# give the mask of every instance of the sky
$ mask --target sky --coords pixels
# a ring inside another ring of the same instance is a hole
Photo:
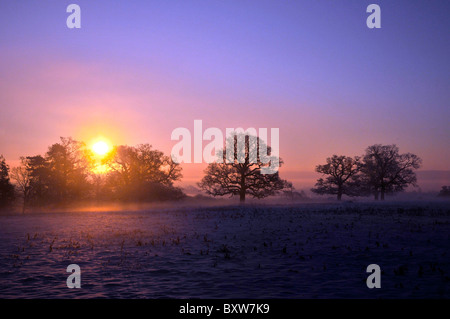
[[[450,102],[449,56],[450,2],[437,0],[397,1],[376,0],[238,1],[95,1],[5,0],[0,2],[0,152],[12,166],[21,156],[42,154],[63,135],[88,142],[102,135],[116,145],[148,143],[168,154],[177,142],[170,139],[171,132],[180,126],[193,131],[194,120],[203,120],[203,128],[216,127],[224,131],[228,127],[280,128],[280,154],[285,163],[280,172],[283,178],[294,180],[294,185],[311,187],[318,176],[313,169],[334,154],[353,156],[363,154],[366,147],[373,144],[397,144],[402,152],[413,152],[423,159],[422,172],[432,171],[430,185],[450,184],[449,110]],[[81,7],[81,29],[68,29],[66,7],[73,2]],[[379,4],[381,9],[381,29],[368,29],[366,7],[372,3]],[[183,164],[185,183],[198,181],[206,164]]]

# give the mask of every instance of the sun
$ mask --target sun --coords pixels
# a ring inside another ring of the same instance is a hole
[[[110,150],[109,144],[104,141],[99,141],[92,145],[92,149],[95,154],[99,156],[103,156],[107,154]]]

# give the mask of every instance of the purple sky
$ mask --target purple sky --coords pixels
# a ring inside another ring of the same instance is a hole
[[[100,134],[106,136],[115,144],[149,143],[168,154],[175,143],[169,139],[172,130],[178,127],[193,129],[193,120],[202,119],[204,127],[256,127],[280,127],[280,154],[286,163],[281,171],[287,179],[315,178],[314,167],[333,154],[360,155],[371,143],[397,144],[402,152],[413,152],[423,158],[423,170],[449,170],[450,107],[449,69],[450,43],[448,38],[450,1],[364,1],[360,0],[256,1],[47,1],[21,1],[5,0],[0,2],[0,153],[13,165],[21,155],[43,154],[49,145],[58,141],[59,136],[69,136],[88,142]],[[382,29],[366,28],[366,6],[371,3],[379,3],[382,13]],[[66,7],[71,3],[80,4],[82,15],[82,29],[68,29]],[[204,165],[184,164],[186,180],[198,181]],[[438,183],[450,183],[448,175],[441,180],[437,174]]]

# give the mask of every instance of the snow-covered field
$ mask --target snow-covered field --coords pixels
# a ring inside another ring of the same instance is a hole
[[[38,213],[22,215],[0,216],[0,298],[285,298],[450,298],[450,202],[395,203],[300,204],[295,206],[278,206],[170,208],[143,211]],[[376,263],[382,268],[381,289],[369,289],[366,285],[366,266]],[[81,267],[81,289],[69,289],[66,285],[66,266],[74,263]]]

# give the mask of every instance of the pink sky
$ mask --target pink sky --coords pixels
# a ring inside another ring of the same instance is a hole
[[[101,134],[116,144],[149,143],[168,154],[175,142],[170,140],[171,131],[181,126],[193,130],[194,119],[203,120],[203,128],[216,127],[224,131],[228,127],[280,128],[280,154],[285,163],[280,174],[302,188],[311,188],[317,176],[313,168],[333,154],[361,155],[366,147],[373,144],[397,144],[402,152],[412,152],[423,158],[423,171],[448,171],[450,154],[448,120],[449,116],[448,61],[449,45],[440,40],[446,35],[447,19],[435,19],[443,12],[437,3],[418,9],[407,2],[402,7],[385,2],[384,27],[378,31],[368,30],[362,22],[365,4],[333,5],[323,8],[323,3],[288,4],[264,3],[257,6],[247,3],[242,6],[217,2],[200,8],[179,3],[156,6],[147,4],[139,10],[123,2],[107,9],[96,2],[80,1],[84,16],[82,30],[69,30],[64,26],[65,10],[63,5],[38,6],[9,2],[0,13],[0,151],[11,165],[15,165],[20,156],[42,154],[63,135],[88,142]],[[450,182],[448,173],[425,173],[424,188],[435,189]],[[204,165],[183,164],[186,184],[200,179]]]

